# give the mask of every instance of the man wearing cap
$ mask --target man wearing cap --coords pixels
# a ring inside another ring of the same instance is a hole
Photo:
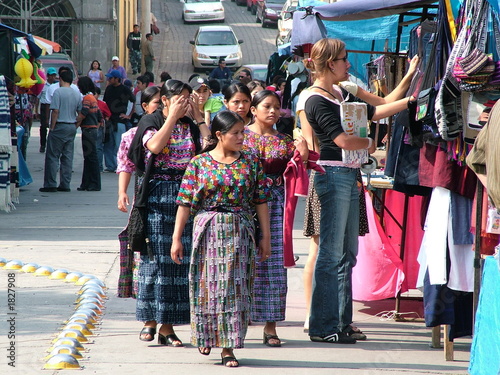
[[[220,100],[210,97],[212,93],[210,89],[209,82],[205,79],[200,76],[195,76],[189,81],[189,85],[192,87],[193,91],[192,95],[195,102],[208,127],[210,125],[211,115],[219,111],[222,106],[222,102]]]
[[[43,88],[41,93],[39,94],[40,106],[40,147],[39,152],[44,153],[46,148],[46,144],[47,134],[49,126],[50,108],[50,103],[47,99],[46,96],[49,86],[56,82],[57,70],[53,67],[49,67],[46,72],[46,81]]]
[[[130,120],[127,114],[127,110],[129,102],[135,103],[135,97],[129,88],[122,84],[122,80],[120,72],[117,70],[112,70],[110,73],[106,74],[108,81],[108,85],[106,88],[103,99],[108,106],[111,112],[110,120],[113,126],[112,135],[108,141],[104,143],[104,153],[105,171],[112,172],[116,171],[117,165],[117,159],[116,157],[122,134],[126,131],[126,122]]]
[[[119,65],[119,57],[117,56],[113,56],[112,59],[112,65],[108,71],[107,74],[111,73],[112,70],[116,70],[119,71],[122,79],[126,79],[127,77],[127,75],[124,67]],[[109,82],[106,83],[109,84]]]
[[[127,41],[127,47],[129,50],[129,59],[132,69],[132,74],[137,74],[140,70],[142,56],[141,53],[141,35],[139,25],[135,24],[133,27],[133,31],[128,34]]]
[[[232,77],[232,73],[230,69],[226,66],[226,62],[224,58],[220,58],[219,61],[219,66],[212,71],[209,76],[210,79],[217,79],[230,81]]]
[[[46,97],[46,101],[50,104],[52,100],[52,98],[55,92],[60,86],[59,82],[57,80],[55,83],[51,85],[47,88]],[[70,68],[67,66],[61,66],[58,71],[58,75],[60,76],[61,72],[64,71],[70,71],[72,72]],[[81,94],[77,86],[73,83],[71,83],[70,86],[73,90],[81,96]]]

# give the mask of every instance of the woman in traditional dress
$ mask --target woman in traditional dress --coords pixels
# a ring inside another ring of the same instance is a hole
[[[281,346],[281,342],[276,332],[276,322],[285,320],[285,316],[287,285],[287,274],[284,264],[283,229],[283,219],[285,196],[283,174],[296,148],[300,153],[303,161],[307,162],[309,153],[306,141],[301,136],[294,141],[290,136],[278,132],[274,127],[279,118],[281,105],[279,97],[274,91],[264,90],[257,93],[252,100],[251,109],[255,122],[245,128],[244,150],[254,153],[261,160],[266,174],[272,181],[271,193],[272,197],[269,203],[271,234],[271,255],[269,261],[257,264],[251,318],[252,322],[265,322],[263,337],[263,343],[268,346],[275,347]]]
[[[249,125],[252,119],[252,116],[250,112],[250,108],[252,97],[249,88],[245,85],[239,82],[232,84],[224,91],[224,104],[228,110],[232,111],[240,115],[243,119],[245,126]]]
[[[217,114],[212,123],[212,135],[217,141],[216,145],[209,147],[207,151],[193,158],[185,173],[177,200],[179,205],[171,250],[172,261],[182,264],[191,249],[183,244],[182,238],[190,213],[195,213],[190,270],[189,274],[192,336],[191,341],[203,355],[209,355],[212,347],[222,347],[222,364],[227,367],[237,367],[239,363],[233,354],[233,349],[243,347],[250,316],[252,283],[255,260],[255,240],[252,213],[255,207],[260,224],[261,238],[259,246],[259,261],[265,261],[270,255],[270,235],[267,202],[269,198],[266,178],[260,160],[252,155],[241,152],[244,136],[244,121],[239,115],[230,111],[222,111]]]
[[[190,119],[185,116],[188,111],[192,111],[197,107],[190,96],[192,90],[190,86],[178,80],[168,80],[160,90],[161,101],[160,108],[153,113],[142,117],[128,154],[137,171],[143,173],[150,158],[156,155],[147,188],[147,233],[150,240],[152,255],[142,255],[139,267],[136,319],[145,323],[139,337],[143,341],[152,341],[157,331],[157,325],[161,324],[158,333],[158,343],[164,345],[183,346],[182,342],[175,334],[173,325],[190,323],[189,308],[188,279],[189,257],[184,258],[181,265],[175,264],[171,258],[169,251],[171,244],[177,208],[175,200],[179,191],[180,181],[191,158],[201,149],[200,138],[210,136],[210,132],[200,115],[196,120],[201,125],[197,125]],[[188,249],[191,245],[191,224],[188,224],[181,240]]]

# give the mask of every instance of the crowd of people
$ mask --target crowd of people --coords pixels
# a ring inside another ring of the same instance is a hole
[[[191,324],[191,342],[202,355],[210,355],[212,348],[221,348],[221,362],[226,367],[240,366],[233,349],[243,348],[248,324],[263,323],[263,344],[270,347],[282,346],[277,324],[286,318],[287,275],[285,257],[283,220],[288,206],[284,183],[284,172],[291,163],[308,169],[310,150],[317,151],[323,172],[311,174],[305,234],[313,238],[305,276],[307,314],[305,327],[312,342],[352,344],[367,337],[353,324],[351,273],[356,261],[358,239],[363,213],[359,187],[360,165],[345,165],[341,150],[365,150],[372,154],[377,146],[372,138],[349,135],[343,130],[340,111],[341,103],[359,101],[367,102],[368,121],[384,118],[403,110],[413,98],[403,98],[419,61],[413,58],[408,73],[394,92],[382,100],[358,87],[340,82],[348,81],[350,65],[344,42],[325,38],[316,43],[304,64],[311,74],[313,84],[296,95],[293,114],[284,104],[286,78],[276,76],[272,85],[251,78],[251,72],[244,70],[234,81],[222,58],[208,80],[196,74],[185,82],[174,79],[166,72],[161,73],[161,84],[157,86],[151,72],[138,76],[134,90],[117,56],[113,56],[111,68],[104,75],[98,60],[92,61],[87,76],[79,78],[75,87],[70,69],[47,69],[47,82],[40,96],[41,108],[40,151],[45,153],[44,192],[70,191],[75,133],[81,127],[84,165],[79,191],[99,191],[101,187],[100,172],[106,171],[118,173],[118,209],[127,213],[137,200],[145,201],[148,251],[135,252],[128,242],[128,227],[120,233],[120,275],[118,296],[136,298],[136,319],[144,324],[138,339],[149,342],[158,337],[159,345],[184,346],[175,332],[174,325]],[[293,121],[299,118],[303,134],[292,137],[286,126],[279,127],[283,118]],[[137,49],[137,30],[130,34],[129,48]],[[140,71],[134,59],[133,75]],[[132,180],[134,193],[129,196],[128,189]]]

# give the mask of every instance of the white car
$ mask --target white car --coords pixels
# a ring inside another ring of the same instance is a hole
[[[225,12],[221,0],[182,0],[183,4],[182,18],[185,23],[203,21],[215,21],[224,22],[225,18]]]
[[[242,54],[240,45],[244,40],[238,40],[233,30],[230,26],[201,26],[196,33],[194,39],[189,42],[192,44],[192,61],[195,71],[201,69],[212,69],[217,67],[220,58],[225,58],[227,68],[238,69],[242,64]]]

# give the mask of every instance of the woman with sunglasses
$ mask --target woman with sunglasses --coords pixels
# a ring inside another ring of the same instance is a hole
[[[146,186],[147,198],[147,234],[150,239],[151,254],[142,255],[139,267],[136,319],[145,323],[138,338],[143,341],[152,341],[158,331],[158,343],[162,345],[183,346],[182,341],[175,335],[173,324],[186,324],[190,322],[188,282],[189,256],[184,257],[180,265],[173,262],[170,256],[170,250],[177,208],[175,202],[179,189],[181,180],[187,166],[192,157],[201,150],[200,141],[203,137],[208,140],[210,136],[210,132],[190,95],[192,90],[189,85],[177,80],[167,80],[161,89],[160,94],[161,103],[156,111],[143,117],[139,123],[137,131],[130,148],[128,155],[138,171],[143,173],[151,157],[154,157],[151,174]],[[191,248],[192,222],[188,221],[181,240],[184,247]],[[190,111],[199,115],[195,118],[196,124],[185,115]]]
[[[315,78],[313,86],[309,89],[314,93],[308,97],[305,103],[306,116],[318,139],[320,151],[320,163],[325,168],[326,174],[315,174],[314,184],[320,203],[320,241],[314,276],[309,325],[309,334],[311,341],[346,344],[355,344],[357,340],[345,331],[352,322],[352,269],[356,263],[358,248],[359,216],[359,192],[357,182],[359,166],[347,165],[342,162],[342,150],[356,150],[367,149],[370,154],[375,151],[376,145],[372,139],[346,134],[342,128],[340,112],[340,104],[345,101],[360,101],[354,96],[349,94],[338,86],[340,82],[348,80],[350,67],[344,41],[326,38],[317,42],[312,48],[310,58],[304,60],[305,67],[311,70]],[[392,115],[406,109],[409,99],[402,99],[375,107],[367,104],[368,119],[375,121]]]

